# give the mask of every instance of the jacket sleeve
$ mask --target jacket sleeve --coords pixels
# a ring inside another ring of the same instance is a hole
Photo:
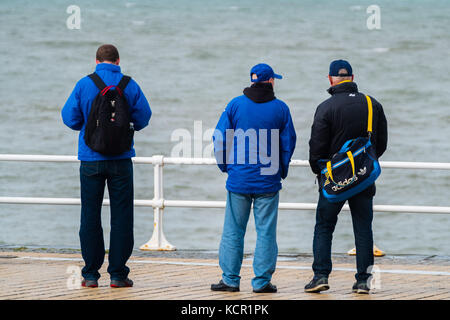
[[[376,153],[378,158],[382,156],[384,153],[387,147],[388,136],[388,132],[387,121],[381,104],[377,102],[378,116],[377,126],[376,133]]]
[[[227,163],[226,159],[227,151],[227,147],[230,148],[232,143],[227,144],[227,130],[233,128],[231,117],[231,102],[223,112],[217,124],[213,134],[214,153],[219,169],[223,172],[227,172]]]
[[[280,146],[281,178],[284,179],[286,178],[288,174],[289,164],[292,156],[295,149],[296,143],[297,138],[291,115],[289,110],[286,105],[286,110],[284,122],[282,129],[280,133]]]
[[[311,130],[311,135],[309,143],[309,161],[312,171],[316,174],[320,174],[320,168],[318,165],[318,160],[327,158],[330,146],[331,140],[330,134],[331,128],[327,113],[323,105],[319,105],[316,111],[314,118],[313,124]]]
[[[84,121],[83,115],[81,110],[80,101],[80,92],[81,88],[80,86],[80,82],[78,82],[72,92],[62,109],[61,113],[62,119],[65,125],[74,130],[79,130],[83,127]]]
[[[130,102],[131,118],[134,125],[134,130],[138,131],[146,127],[149,123],[152,113],[151,109],[147,100],[144,94],[138,84],[132,79],[130,83],[134,87],[130,88],[133,90],[130,95],[131,99],[127,100]]]

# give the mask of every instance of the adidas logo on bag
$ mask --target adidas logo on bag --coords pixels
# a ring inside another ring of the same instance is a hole
[[[358,180],[359,179],[355,176],[354,178],[349,178],[344,180],[343,182],[341,181],[338,182],[337,185],[334,186],[333,185],[331,189],[336,192],[344,188],[348,185]]]
[[[365,167],[359,170],[358,175],[362,176],[366,174],[367,172],[367,168]]]

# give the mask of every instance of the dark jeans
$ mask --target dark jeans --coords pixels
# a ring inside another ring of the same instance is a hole
[[[105,187],[107,182],[110,202],[111,220],[110,243],[108,272],[112,280],[122,280],[126,278],[130,270],[125,264],[131,255],[134,246],[133,223],[133,165],[131,159],[122,160],[90,161],[82,161],[80,167],[81,197],[81,220],[79,233],[82,253],[85,264],[82,270],[82,275],[85,279],[96,280],[100,278],[99,270],[104,262],[105,249],[101,219],[101,210]]]
[[[373,216],[373,197],[375,193],[375,185],[349,199],[348,203],[350,207],[353,225],[353,230],[355,238],[357,272],[355,276],[357,281],[365,281],[371,276],[369,268],[374,265],[372,224]],[[316,214],[316,223],[314,232],[313,249],[314,256],[313,269],[315,277],[328,277],[332,270],[331,251],[332,237],[337,221],[337,217],[345,202],[331,203],[320,193]]]

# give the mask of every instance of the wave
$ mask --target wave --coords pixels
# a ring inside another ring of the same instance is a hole
[[[63,48],[75,46],[78,47],[84,46],[89,47],[97,47],[103,44],[103,43],[99,41],[85,40],[71,40],[63,39],[61,40],[42,40],[34,41],[34,44],[48,47],[49,48]]]
[[[372,51],[378,53],[384,53],[390,51],[390,48],[380,47],[376,47],[378,48],[373,48]]]

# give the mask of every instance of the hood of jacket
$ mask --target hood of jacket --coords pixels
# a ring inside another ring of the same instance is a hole
[[[273,87],[271,83],[255,83],[248,87],[243,90],[244,95],[254,102],[259,103],[263,103],[271,101],[275,99],[276,97],[275,98]]]

